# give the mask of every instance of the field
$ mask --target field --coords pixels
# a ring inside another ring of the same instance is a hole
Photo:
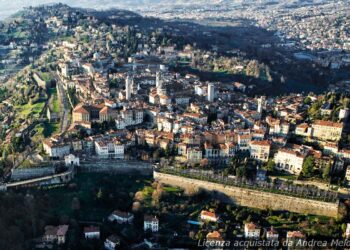
[[[20,106],[18,106],[20,112],[19,113],[24,119],[30,115],[34,115],[32,116],[38,118],[40,113],[41,113],[45,105],[45,101],[43,100],[38,100],[40,101],[34,104],[27,103],[27,104]]]
[[[50,96],[51,94],[50,105],[51,107],[53,112],[58,113],[60,112],[60,101],[59,101],[56,88],[50,88],[49,91]]]

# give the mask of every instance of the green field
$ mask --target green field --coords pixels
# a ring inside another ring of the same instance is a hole
[[[45,101],[44,100],[40,100],[40,101],[34,104],[27,103],[27,104],[20,106],[18,106],[19,112],[20,115],[24,118],[28,117],[29,115],[33,115],[33,117],[38,118],[40,113],[41,113],[45,105]]]
[[[60,102],[58,97],[56,88],[50,88],[49,91],[50,96],[51,94],[50,104],[52,105],[50,105],[52,109],[53,112],[58,113],[60,112]]]

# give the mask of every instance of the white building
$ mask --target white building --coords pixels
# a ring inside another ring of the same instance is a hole
[[[85,227],[84,230],[84,235],[85,239],[100,239],[100,231],[99,227],[89,226],[90,227]]]
[[[79,157],[74,156],[73,154],[68,154],[70,155],[66,155],[65,158],[65,166],[80,166],[80,161]]]
[[[219,217],[213,212],[203,210],[202,212],[201,210],[200,218],[201,220],[206,221],[217,222],[219,219]]]
[[[215,98],[215,87],[213,83],[209,83],[208,86],[208,94],[207,92],[208,100],[209,102],[213,102]]]
[[[119,224],[128,223],[132,223],[133,219],[134,219],[134,215],[128,212],[123,212],[119,210],[115,210],[108,218],[109,221],[113,222],[115,221],[119,223]]]
[[[345,236],[348,240],[350,237],[350,223],[347,223],[346,232],[345,231]]]
[[[245,238],[250,239],[258,239],[260,236],[261,229],[255,224],[253,223],[246,223],[244,228],[244,232]]]
[[[269,158],[270,150],[270,145],[269,141],[265,141],[250,141],[249,149],[251,158],[255,159],[262,162],[267,162]]]
[[[145,215],[144,218],[144,231],[151,230],[153,232],[158,232],[159,228],[159,222],[158,218],[154,216],[153,218],[153,216]]]
[[[116,125],[117,129],[124,129],[128,126],[132,126],[142,124],[144,120],[144,111],[140,109],[125,109],[121,111],[119,115],[115,120]]]
[[[55,158],[59,158],[61,159],[65,156],[69,154],[70,154],[71,145],[62,141],[54,139],[50,139],[43,142],[43,148],[46,154],[47,154],[51,157]]]
[[[131,76],[129,75],[128,74],[125,82],[125,84],[126,100],[130,100],[132,91],[133,80]]]
[[[110,250],[115,250],[118,245],[120,245],[120,237],[119,237],[116,235],[112,235],[110,236],[105,240],[104,245],[105,249]]]
[[[265,108],[266,104],[266,98],[265,96],[261,96],[258,100],[258,105],[257,112],[261,114]]]
[[[339,119],[342,120],[342,119],[346,120],[349,116],[350,112],[348,108],[344,108],[346,109],[340,109],[339,114]]]
[[[283,148],[278,150],[278,151],[275,155],[274,159],[276,166],[277,169],[286,171],[293,174],[299,174],[302,170],[303,163],[305,158],[305,155],[301,153],[291,149],[290,149]]]
[[[105,139],[101,139],[103,140],[95,141],[95,152],[99,157],[104,158],[112,158],[123,159],[124,157],[125,146],[122,144],[117,140]]]
[[[277,242],[278,241],[279,235],[277,231],[273,229],[275,228],[271,227],[270,230],[267,230],[266,235],[266,239],[269,241],[273,241]]]

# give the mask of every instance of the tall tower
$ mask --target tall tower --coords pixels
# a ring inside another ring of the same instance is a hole
[[[208,86],[208,90],[207,97],[209,102],[213,102],[215,97],[215,87],[213,83],[209,83]]]
[[[131,76],[128,73],[125,83],[126,99],[127,100],[129,100],[131,97],[132,88],[132,84],[133,80]]]
[[[265,96],[261,96],[258,100],[258,105],[257,112],[261,114],[265,108],[266,104],[266,100]]]
[[[163,82],[162,77],[160,72],[157,72],[156,75],[156,82],[157,94],[160,95],[164,93],[163,84]]]

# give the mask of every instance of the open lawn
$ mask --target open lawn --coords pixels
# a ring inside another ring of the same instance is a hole
[[[53,112],[58,113],[60,112],[60,101],[59,101],[56,88],[50,88],[49,91],[50,96],[51,94],[50,105],[51,107]]]
[[[19,114],[24,118],[28,117],[29,115],[33,115],[33,116],[38,118],[40,113],[43,109],[45,105],[45,101],[44,100],[40,100],[40,101],[34,104],[27,103],[27,104],[20,106],[18,106],[19,112],[20,110]]]
[[[268,174],[272,177],[284,179],[289,180],[296,180],[297,178],[297,176],[295,175],[293,175],[283,171],[279,171],[275,170],[270,174]]]

